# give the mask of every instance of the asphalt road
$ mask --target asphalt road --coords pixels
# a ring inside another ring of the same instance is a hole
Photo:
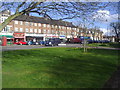
[[[80,44],[67,44],[65,45],[53,46],[54,47],[48,46],[34,45],[13,45],[9,46],[11,45],[7,46],[2,46],[0,47],[0,51],[4,51],[17,50],[31,49],[40,48],[47,48],[60,47],[84,47]],[[90,47],[92,48],[105,49],[119,50],[120,50],[120,48],[114,48],[100,47]]]

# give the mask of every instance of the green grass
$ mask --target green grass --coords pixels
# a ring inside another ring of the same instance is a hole
[[[4,51],[3,54],[3,60],[2,65],[3,73],[2,71],[3,77],[3,88],[101,88],[110,77],[112,74],[116,69],[118,62],[118,54],[117,56],[118,51],[114,50],[93,49],[88,49],[88,53],[83,53],[83,49],[75,48],[44,48],[40,49],[23,50],[9,51]]]
[[[87,46],[96,47],[102,47],[115,48],[120,48],[120,43],[94,43],[90,44],[87,44]]]

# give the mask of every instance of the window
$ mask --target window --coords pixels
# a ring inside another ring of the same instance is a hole
[[[26,22],[25,21],[25,25],[28,25],[30,23]]]
[[[57,25],[54,27],[57,28]]]
[[[77,32],[79,32],[79,29],[77,29]]]
[[[33,29],[31,27],[30,32],[33,32]]]
[[[19,29],[15,27],[15,31],[17,32],[18,30]]]
[[[30,22],[30,25],[33,26],[33,22]]]
[[[20,32],[23,32],[23,28],[20,28]]]
[[[61,28],[61,26],[58,27]]]
[[[37,26],[37,23],[34,23],[34,26]]]
[[[50,27],[50,25],[47,25],[47,27]]]
[[[76,35],[76,32],[73,33]]]
[[[29,32],[28,29],[29,28],[26,28],[26,32]]]
[[[24,24],[22,23],[24,22],[20,21],[20,25]]]
[[[34,32],[37,33],[37,29],[34,29]]]
[[[88,32],[91,33],[91,31]]]
[[[44,28],[44,33],[46,33],[46,30]]]
[[[50,34],[50,30],[48,30],[49,35]]]
[[[41,29],[38,29],[38,32],[41,33]]]
[[[52,28],[54,28],[54,25],[52,25]]]
[[[2,18],[2,22],[4,22],[4,18]]]
[[[52,30],[52,34],[56,33],[54,32],[56,31]]]
[[[37,24],[40,26],[41,26],[41,23]]]
[[[18,24],[18,21],[15,21],[15,24]]]
[[[43,24],[43,27],[46,27],[46,24]]]

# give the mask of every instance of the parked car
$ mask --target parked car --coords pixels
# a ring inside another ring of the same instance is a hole
[[[61,41],[59,38],[48,38],[50,39],[46,39],[45,42],[45,46],[58,46],[59,43],[60,45]]]
[[[70,43],[82,43],[82,40],[79,38],[72,38],[74,39],[70,39]]]
[[[94,43],[93,42],[93,40],[87,40],[88,44]]]
[[[109,43],[111,41],[106,40],[102,40],[102,43]]]
[[[14,42],[14,44],[21,45],[27,45],[27,42],[25,41],[17,41],[19,42]]]

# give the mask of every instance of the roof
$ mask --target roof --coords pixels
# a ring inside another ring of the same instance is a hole
[[[4,10],[0,12],[0,14],[5,14],[10,15],[11,14],[9,10]]]
[[[41,17],[29,16],[25,15],[21,15],[17,17],[12,20],[24,21],[38,23],[46,24],[55,25],[66,26],[71,27],[75,27],[73,28],[77,27],[72,24],[72,23],[58,20],[53,20]]]

